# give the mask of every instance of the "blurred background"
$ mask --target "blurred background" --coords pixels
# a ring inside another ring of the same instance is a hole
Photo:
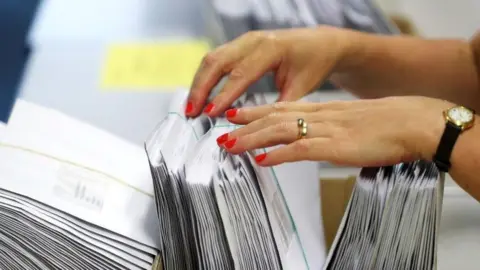
[[[192,73],[198,58],[208,49],[233,38],[250,29],[307,26],[313,25],[306,19],[304,24],[285,23],[266,18],[262,10],[262,1],[250,1],[257,4],[257,20],[245,19],[252,10],[244,4],[248,1],[228,0],[223,1],[211,0],[101,0],[84,0],[80,1],[62,0],[1,0],[0,5],[0,118],[5,121],[16,97],[55,109],[106,130],[137,144],[141,144],[150,131],[166,111],[170,95],[177,88],[188,87],[188,74]],[[403,33],[428,37],[444,37],[469,38],[480,24],[480,3],[476,0],[401,0],[343,1],[321,1],[329,8],[320,8],[313,24],[323,23],[387,34]],[[332,86],[325,84],[319,94],[319,100],[352,98],[340,90],[331,92]],[[165,47],[145,48],[145,44],[153,41],[158,44],[172,41],[175,46],[182,43],[186,46],[182,50]],[[342,3],[350,8],[350,17],[340,18],[335,7]],[[256,89],[269,92],[272,88],[267,80]],[[274,7],[284,5],[286,1],[264,0]],[[155,68],[157,74],[170,73],[163,78],[152,78]],[[164,57],[162,64],[151,59]]]

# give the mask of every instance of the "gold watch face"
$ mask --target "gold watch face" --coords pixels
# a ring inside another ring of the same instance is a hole
[[[465,107],[461,106],[456,106],[449,109],[444,112],[444,115],[447,121],[451,122],[461,128],[464,129],[470,128],[473,124],[475,115],[473,111]]]

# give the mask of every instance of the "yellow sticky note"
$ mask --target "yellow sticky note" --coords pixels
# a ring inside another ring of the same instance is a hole
[[[178,87],[189,87],[204,55],[209,51],[210,47],[208,43],[204,41],[185,41],[181,42],[155,43],[133,44],[118,44],[114,45],[109,48],[102,76],[102,85],[105,90],[116,90],[153,89],[165,91],[172,90]]]

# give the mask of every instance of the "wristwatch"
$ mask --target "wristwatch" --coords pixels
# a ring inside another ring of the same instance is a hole
[[[443,114],[446,124],[445,128],[436,152],[433,159],[434,162],[440,171],[444,172],[448,172],[451,166],[450,159],[451,154],[457,139],[462,132],[472,127],[474,123],[475,115],[474,110],[467,108],[463,106],[455,106],[451,108],[444,111]]]

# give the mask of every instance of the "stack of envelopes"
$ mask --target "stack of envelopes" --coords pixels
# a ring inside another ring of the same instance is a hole
[[[165,269],[284,269],[286,265],[297,265],[299,269],[305,269],[307,264],[297,234],[294,229],[288,208],[282,196],[271,168],[262,168],[257,166],[250,153],[235,155],[226,154],[218,145],[215,138],[236,128],[221,117],[215,120],[203,116],[193,119],[185,119],[182,115],[186,96],[179,94],[172,103],[171,113],[155,130],[145,144],[152,172],[162,246],[161,251]],[[266,101],[257,95],[247,97],[237,103],[235,107],[259,104]]]
[[[150,269],[159,250],[158,223],[154,209],[153,190],[147,161],[142,148],[127,143],[120,139],[51,110],[19,100],[16,104],[8,126],[1,130],[0,147],[0,269]]]
[[[443,190],[443,180],[433,163],[418,161],[387,167],[362,169],[332,248],[325,263],[320,264],[312,259],[306,238],[301,236],[294,223],[303,215],[292,215],[290,208],[295,202],[284,197],[274,169],[257,166],[251,155],[264,150],[232,156],[217,146],[216,138],[236,127],[221,118],[213,120],[205,116],[187,120],[182,115],[186,98],[185,93],[177,95],[172,104],[171,112],[154,131],[145,144],[154,184],[157,213],[160,222],[161,252],[165,269],[309,269],[323,266],[327,269],[433,269],[436,263],[436,244]],[[235,107],[263,104],[266,100],[259,94],[239,101]],[[293,174],[288,175],[291,182],[299,181]]]
[[[443,181],[439,172],[434,164],[422,161],[418,161],[410,163],[381,168],[366,168],[362,170],[358,179],[324,269],[423,269],[427,270],[436,269],[437,238],[443,197]]]

